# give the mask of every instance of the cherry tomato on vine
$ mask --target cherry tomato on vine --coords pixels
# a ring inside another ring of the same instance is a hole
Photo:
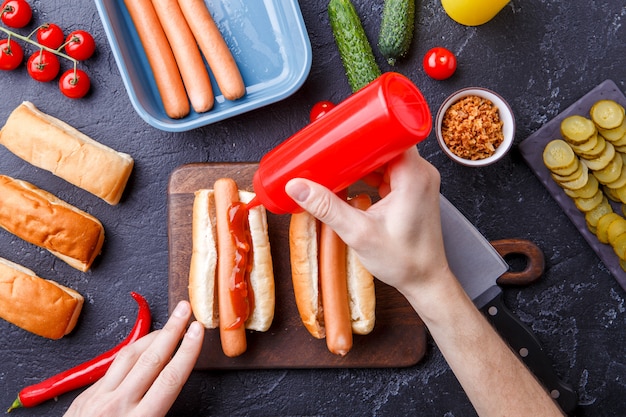
[[[313,106],[310,112],[310,121],[313,122],[321,117],[327,113],[333,108],[335,107],[335,103],[328,101],[320,101]]]
[[[90,78],[85,72],[79,69],[69,69],[62,74],[59,81],[59,87],[61,92],[67,97],[72,99],[76,99],[84,97],[90,89]]]
[[[0,41],[0,70],[13,70],[17,68],[21,63],[23,59],[23,51],[20,45],[16,42],[12,40],[4,39]]]
[[[46,23],[37,28],[37,39],[40,44],[52,49],[58,49],[64,43],[65,37],[62,29],[58,25],[51,23]]]
[[[69,34],[65,42],[65,50],[66,54],[75,59],[80,60],[85,60],[91,57],[94,52],[96,47],[95,42],[91,34],[83,30],[76,30]]]
[[[423,67],[427,75],[436,80],[443,80],[452,76],[456,70],[457,66],[457,60],[454,54],[446,48],[440,47],[434,47],[425,54],[423,61]]]
[[[1,10],[1,19],[4,24],[10,27],[17,28],[21,28],[27,25],[30,21],[32,17],[32,10],[29,4],[24,0],[7,0],[3,2]]]
[[[32,54],[28,60],[27,65],[27,69],[30,76],[37,81],[44,82],[52,81],[58,74],[60,69],[60,64],[56,55],[46,50],[41,50]]]

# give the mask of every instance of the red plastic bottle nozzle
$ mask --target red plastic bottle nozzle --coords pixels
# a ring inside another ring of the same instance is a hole
[[[271,212],[277,214],[295,213],[301,209],[285,192],[285,185],[291,179],[298,177],[310,179],[336,192],[344,189],[427,137],[432,129],[432,119],[430,109],[419,89],[406,77],[398,73],[388,72],[345,100],[289,138],[262,158],[253,179],[253,184],[257,199]]]
[[[256,196],[246,204],[246,209],[249,210],[261,205],[261,202],[258,196]]]

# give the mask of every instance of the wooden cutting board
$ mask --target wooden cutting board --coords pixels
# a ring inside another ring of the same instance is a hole
[[[355,335],[353,349],[343,358],[332,354],[327,350],[325,341],[313,338],[302,324],[295,304],[290,272],[288,230],[290,217],[286,215],[275,215],[268,212],[268,223],[275,276],[276,298],[275,318],[270,329],[263,333],[248,331],[248,349],[242,356],[235,358],[226,358],[221,349],[218,330],[206,330],[203,349],[195,369],[265,369],[288,368],[359,368],[402,367],[414,365],[423,358],[426,348],[426,331],[423,323],[407,301],[397,290],[376,280],[376,322],[374,330],[368,335],[362,336]],[[236,180],[241,189],[252,190],[252,178],[259,164],[253,163],[186,164],[178,168],[171,174],[168,191],[169,283],[169,299],[168,306],[170,314],[179,300],[188,299],[188,278],[191,249],[192,207],[195,191],[202,188],[211,188],[217,178],[230,177]]]

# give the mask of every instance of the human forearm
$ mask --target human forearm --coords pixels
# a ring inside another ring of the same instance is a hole
[[[451,272],[443,270],[439,279],[426,286],[414,288],[404,292],[408,299],[424,321],[437,345],[473,404],[478,414],[482,416],[562,416],[563,414],[534,376],[516,356],[481,313],[475,307]]]

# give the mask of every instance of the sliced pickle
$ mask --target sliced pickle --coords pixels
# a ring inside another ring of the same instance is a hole
[[[621,235],[626,234],[626,219],[622,218],[616,220],[610,223],[608,227],[607,232],[608,239],[610,244],[613,245],[616,239]]]
[[[620,176],[614,181],[610,183],[607,183],[606,186],[612,189],[615,189],[620,188],[626,185],[626,154],[622,153],[618,153],[618,154],[622,159],[622,170]]]
[[[614,141],[618,140],[623,137],[626,133],[626,116],[621,124],[617,127],[609,129],[605,129],[597,126],[597,128],[601,135],[605,137],[607,140]]]
[[[597,227],[595,233],[599,241],[602,243],[609,244],[608,235],[608,230],[611,223],[618,220],[623,218],[617,213],[614,212],[603,215],[598,221]]]
[[[589,177],[589,171],[585,164],[581,164],[583,168],[582,173],[579,177],[571,181],[565,181],[561,182],[557,181],[557,182],[562,188],[572,190],[578,190],[583,188],[587,184]]]
[[[613,249],[617,256],[621,259],[626,259],[626,234],[620,234],[614,241],[611,245]]]
[[[566,141],[576,145],[584,143],[593,135],[597,132],[596,126],[592,120],[580,115],[573,115],[568,117],[567,117],[561,122],[560,129],[562,136]]]
[[[594,174],[598,181],[603,184],[607,184],[617,180],[621,176],[623,167],[623,159],[620,152],[616,152],[613,158],[606,167],[600,170],[594,171]]]
[[[620,198],[616,191],[616,189],[609,188],[608,186],[604,185],[603,184],[602,189],[604,193],[608,198],[608,199],[618,203],[622,203],[621,202]]]
[[[585,167],[577,158],[576,163],[577,167],[575,171],[567,175],[560,175],[556,173],[552,173],[551,175],[555,181],[559,183],[571,181],[573,181],[577,179],[582,175],[583,175],[583,171]]]
[[[576,154],[579,154],[587,152],[593,149],[596,147],[600,136],[596,133],[589,138],[589,139],[582,143],[578,144],[570,144],[570,145]]]
[[[594,175],[588,175],[588,180],[584,187],[576,190],[564,189],[565,194],[572,198],[591,198],[598,191],[599,187],[599,183]]]
[[[577,159],[578,159],[571,147],[564,141],[560,139],[554,139],[545,146],[543,154],[543,161],[547,168],[552,171],[557,170],[564,170],[576,163]]]
[[[604,99],[596,102],[590,109],[590,116],[592,120],[599,128],[606,129],[613,129],[619,127],[624,120],[625,111],[623,106],[622,106],[614,100]]]
[[[596,158],[606,149],[606,145],[607,141],[606,142],[605,138],[600,135],[596,135],[597,139],[597,141],[596,146],[592,149],[588,151],[579,153],[579,156],[586,159],[592,159]]]
[[[603,197],[602,202],[592,210],[585,213],[585,219],[588,224],[593,228],[597,228],[598,222],[601,217],[606,214],[613,212],[612,208],[606,197]]]
[[[626,146],[626,131],[623,136],[620,137],[615,140],[611,140],[607,138],[615,147],[621,147]]]
[[[606,198],[600,188],[593,197],[589,198],[575,198],[573,199],[576,206],[579,210],[586,213],[592,210],[602,203],[603,199]]]
[[[614,188],[615,192],[619,198],[619,199],[622,203],[626,203],[626,185],[618,188]]]
[[[596,158],[592,159],[583,159],[582,161],[587,167],[593,171],[597,171],[606,168],[614,157],[616,152],[615,148],[611,143],[607,141],[605,150]]]

